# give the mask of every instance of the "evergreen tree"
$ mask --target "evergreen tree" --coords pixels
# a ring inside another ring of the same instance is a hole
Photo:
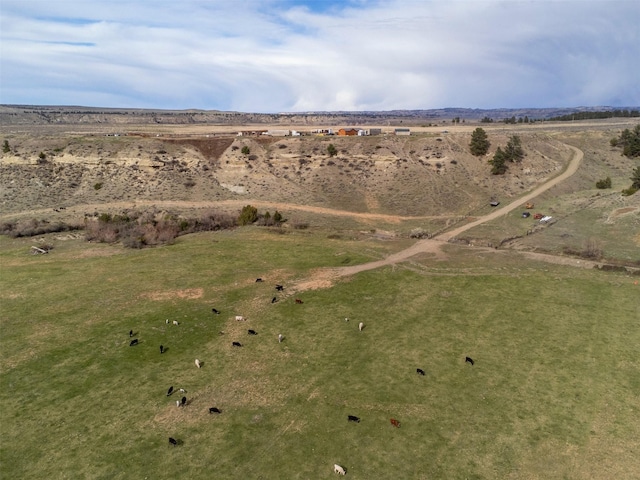
[[[508,142],[504,152],[506,160],[513,162],[520,162],[524,156],[523,150],[521,146],[520,137],[513,135]]]
[[[631,188],[633,188],[637,190],[640,190],[640,167],[638,167],[633,171],[631,179],[632,180],[632,184]]]
[[[487,135],[484,129],[477,127],[472,134],[470,145],[470,152],[475,156],[483,156],[488,152],[490,145]]]
[[[489,162],[492,166],[491,173],[494,175],[501,175],[507,172],[506,155],[499,146],[494,156]]]
[[[242,210],[238,219],[238,224],[242,226],[250,224],[256,221],[258,218],[257,208],[250,205],[246,205]]]

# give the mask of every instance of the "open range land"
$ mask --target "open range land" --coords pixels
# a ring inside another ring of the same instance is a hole
[[[0,455],[2,478],[202,478],[231,479],[334,478],[333,464],[342,465],[353,479],[633,479],[640,471],[640,275],[640,195],[621,196],[638,161],[623,156],[608,140],[635,124],[630,119],[516,125],[363,118],[358,125],[320,116],[285,124],[281,118],[248,117],[207,123],[175,122],[176,117],[96,114],[24,113],[2,107],[0,132],[11,148],[0,160],[0,222],[28,231],[30,225],[61,223],[81,227],[97,222],[104,214],[195,217],[214,211],[237,217],[245,204],[286,217],[282,226],[246,226],[183,235],[164,245],[133,249],[118,243],[87,242],[82,228],[33,236],[0,236],[0,397],[2,404]],[[503,175],[491,175],[487,160],[514,135],[519,136],[526,157]],[[303,135],[315,129],[365,126],[381,128],[382,135],[354,137]],[[479,159],[468,152],[471,132],[481,125],[491,142],[490,154]],[[303,132],[300,137],[238,136],[237,132],[287,128]],[[596,190],[595,182],[609,176],[612,189]],[[411,127],[411,136],[392,135],[396,127]],[[536,212],[553,218],[544,224],[532,218]]]

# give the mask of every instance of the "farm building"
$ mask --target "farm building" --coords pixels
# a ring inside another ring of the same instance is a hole
[[[338,135],[341,136],[357,136],[359,131],[359,130],[354,128],[346,129],[343,128],[338,130]]]
[[[394,131],[395,135],[410,135],[410,129],[408,128],[396,128]]]

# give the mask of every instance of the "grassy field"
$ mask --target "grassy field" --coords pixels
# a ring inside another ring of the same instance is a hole
[[[631,276],[528,262],[511,253],[479,254],[464,247],[447,246],[448,260],[424,258],[339,280],[331,287],[293,293],[297,281],[312,278],[316,268],[361,264],[402,248],[399,242],[330,237],[314,229],[278,235],[255,228],[180,237],[175,245],[136,251],[75,240],[60,241],[48,256],[28,255],[33,240],[0,238],[0,400],[2,404],[1,478],[132,478],[301,479],[334,478],[333,463],[345,466],[349,479],[633,479],[640,473],[640,287]],[[187,407],[177,408],[174,401],[183,394],[165,395],[169,386],[186,389]],[[140,344],[130,348],[128,330],[133,329]],[[361,417],[360,424],[347,423],[348,413]],[[285,284],[284,295],[274,291],[275,283]],[[168,445],[169,435],[180,441],[178,448]],[[212,405],[222,409],[222,415],[209,415]],[[399,419],[402,428],[392,428],[389,418]],[[247,322],[235,322],[236,313],[247,317]],[[194,366],[195,357],[205,362],[200,370]],[[464,364],[465,355],[474,358],[475,365]],[[247,336],[248,327],[257,330],[258,336]],[[223,312],[213,316],[212,306]]]

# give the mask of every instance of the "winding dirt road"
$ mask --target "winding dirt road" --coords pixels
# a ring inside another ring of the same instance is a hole
[[[573,150],[574,154],[567,167],[561,174],[551,179],[533,190],[528,194],[507,205],[500,208],[485,216],[481,217],[474,221],[438,235],[432,239],[420,240],[410,247],[380,260],[353,266],[322,269],[316,270],[309,279],[303,280],[294,287],[296,291],[318,288],[325,288],[331,285],[337,278],[353,275],[357,273],[395,264],[407,260],[416,255],[425,253],[443,257],[441,246],[445,243],[456,237],[461,233],[478,225],[495,219],[510,212],[573,175],[577,171],[584,155],[582,151],[572,146],[566,145]],[[532,252],[525,252],[529,258],[534,258],[544,261],[591,268],[596,265],[596,262],[568,259],[547,255],[536,254]]]

